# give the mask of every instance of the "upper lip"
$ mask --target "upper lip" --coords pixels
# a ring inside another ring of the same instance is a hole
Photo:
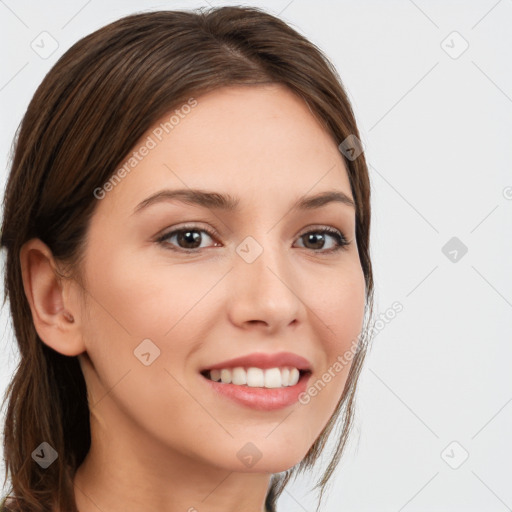
[[[275,354],[259,353],[254,353],[217,363],[204,368],[200,371],[208,370],[239,367],[255,367],[263,369],[288,366],[297,368],[299,370],[312,371],[312,365],[307,359],[297,354],[286,352],[273,353]]]

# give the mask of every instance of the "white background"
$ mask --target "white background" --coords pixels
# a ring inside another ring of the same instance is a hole
[[[375,270],[377,315],[399,300],[404,309],[378,333],[361,377],[356,428],[348,452],[342,460],[321,511],[329,512],[506,511],[512,508],[512,379],[511,374],[512,340],[512,57],[512,0],[428,2],[424,0],[314,2],[281,0],[249,2],[281,17],[324,50],[336,66],[353,104],[370,167],[373,197],[372,253]],[[14,133],[37,86],[61,54],[80,38],[123,15],[145,10],[194,8],[208,5],[201,1],[164,2],[107,0],[44,2],[4,0],[0,2],[0,161],[2,189],[8,172],[8,157]],[[316,501],[310,485],[316,481],[314,474],[310,480],[300,478],[287,487],[277,507],[282,512],[314,512]],[[0,392],[4,391],[17,359],[6,306],[1,318]],[[60,46],[48,59],[41,58],[30,46],[43,30],[49,32]],[[454,263],[441,250],[455,236],[469,249]],[[451,468],[460,464],[464,450],[470,455],[458,469]],[[470,46],[461,55],[462,36]],[[229,5],[233,2],[211,1],[210,5]]]

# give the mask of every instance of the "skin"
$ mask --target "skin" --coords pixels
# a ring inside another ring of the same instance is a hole
[[[82,275],[86,291],[74,280],[58,280],[51,251],[38,239],[31,239],[21,250],[24,285],[39,336],[48,345],[65,355],[78,355],[86,381],[91,412],[92,446],[75,479],[75,495],[80,512],[154,510],[162,511],[262,512],[271,474],[287,470],[302,460],[329,420],[343,390],[351,363],[347,364],[306,406],[300,403],[269,413],[241,406],[209,390],[198,371],[209,364],[255,352],[293,351],[309,359],[314,370],[310,386],[350,348],[362,329],[365,298],[364,281],[355,238],[355,210],[347,204],[333,202],[314,210],[290,211],[293,200],[335,188],[352,198],[348,174],[336,143],[312,114],[304,100],[280,85],[228,87],[197,97],[198,105],[113,189],[99,201],[89,227]],[[134,208],[147,197],[162,189],[193,188],[227,193],[240,199],[239,212],[226,212],[174,201],[161,201],[133,214]],[[196,230],[215,229],[221,236],[213,238],[203,231],[195,232],[201,244],[194,254],[184,252],[193,238],[180,242],[176,234],[159,244],[155,237],[192,222]],[[327,226],[340,230],[350,243],[331,255],[325,251],[336,246],[336,239],[327,234],[323,245],[303,235]],[[247,236],[253,237],[264,250],[254,262],[248,264],[235,250]],[[134,354],[134,350],[147,337],[159,348],[161,354],[147,367]],[[236,453],[250,441],[261,453],[261,459],[250,468],[241,462]]]

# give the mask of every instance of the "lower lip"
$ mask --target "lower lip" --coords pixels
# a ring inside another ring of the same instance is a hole
[[[229,384],[213,381],[201,375],[201,378],[215,391],[244,406],[263,411],[271,411],[281,409],[291,405],[297,402],[301,393],[305,392],[309,379],[312,374],[309,372],[301,375],[299,380],[296,385],[279,388],[265,388],[244,386]]]

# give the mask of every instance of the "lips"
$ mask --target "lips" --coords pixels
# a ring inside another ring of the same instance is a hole
[[[236,385],[228,383],[217,382],[207,379],[202,379],[202,382],[212,391],[223,400],[233,402],[244,407],[267,412],[276,411],[296,404],[301,394],[305,393],[309,381],[311,377],[311,371],[304,371],[297,383],[292,386],[276,388],[256,387],[250,387],[242,385]]]
[[[303,372],[313,372],[312,364],[305,358],[297,354],[289,352],[280,352],[275,354],[263,353],[255,353],[223,361],[204,367],[199,371],[202,373],[209,370],[218,369],[223,369],[239,367],[253,367],[265,369],[280,367],[294,367]]]

